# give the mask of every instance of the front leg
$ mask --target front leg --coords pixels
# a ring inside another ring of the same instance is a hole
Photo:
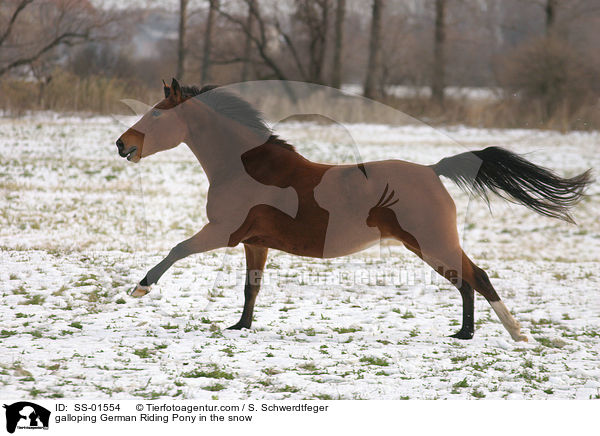
[[[230,233],[226,231],[222,228],[213,224],[209,223],[202,228],[199,232],[192,237],[178,244],[170,250],[169,254],[158,264],[148,271],[146,275],[133,290],[130,295],[136,297],[140,297],[147,294],[150,290],[151,285],[155,284],[166,271],[177,261],[193,254],[209,251],[227,246],[230,239]]]
[[[243,311],[239,322],[228,328],[238,330],[244,328],[250,328],[252,321],[254,306],[257,295],[259,291],[264,268],[267,257],[268,248],[244,244],[246,258],[247,270],[245,286],[244,290],[245,300]]]

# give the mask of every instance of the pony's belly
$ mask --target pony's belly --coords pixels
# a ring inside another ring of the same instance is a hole
[[[335,232],[335,234],[328,234],[323,250],[322,258],[332,258],[350,255],[368,248],[380,241],[381,237],[380,233],[375,229],[365,226],[365,228],[359,231],[350,229],[348,232]]]
[[[268,235],[254,236],[244,240],[243,243],[262,246],[286,252],[290,254],[307,257],[322,258],[332,258],[350,255],[370,247],[380,241],[380,234],[367,227],[363,232],[353,234],[352,237],[346,236],[347,237],[325,238],[325,244],[318,238],[311,238],[311,234],[307,233],[305,238],[283,238],[273,235]]]

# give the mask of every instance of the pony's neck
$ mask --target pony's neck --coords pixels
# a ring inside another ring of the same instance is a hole
[[[197,104],[190,105],[190,109],[181,112],[188,129],[188,134],[185,141],[198,160],[207,176],[209,183],[225,182],[243,175],[244,171],[241,158],[242,154],[267,142],[270,135],[261,135],[240,124]]]

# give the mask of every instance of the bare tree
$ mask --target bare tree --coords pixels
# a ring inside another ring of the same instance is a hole
[[[245,37],[250,40],[255,49],[260,62],[273,73],[270,77],[283,81],[282,86],[292,101],[296,101],[296,96],[292,90],[286,82],[288,78],[283,69],[279,64],[274,55],[269,51],[269,46],[272,39],[268,30],[268,20],[262,13],[257,1],[253,0],[243,0],[246,4],[248,8],[248,14],[252,15],[252,20],[244,19],[221,8],[218,9],[219,14],[232,24],[234,24]],[[228,59],[219,60],[218,63],[223,64],[241,62],[250,62],[249,53],[242,53],[241,55]],[[256,23],[256,30],[250,24]]]
[[[251,41],[261,62],[273,73],[273,77],[280,80],[286,80],[288,79],[282,68],[278,64],[275,58],[270,52],[268,48],[271,39],[268,35],[268,19],[263,15],[258,3],[254,0],[243,0],[246,4],[248,8],[248,14],[252,15],[252,20],[245,20],[221,8],[218,10],[219,14],[231,23],[236,25],[245,37]],[[231,59],[219,60],[219,63],[250,62],[247,52]],[[256,23],[256,32],[253,27],[248,25],[250,23]]]
[[[340,88],[342,84],[342,59],[343,43],[344,33],[343,35],[346,6],[346,0],[337,0],[335,22],[335,30],[333,54],[333,62],[331,78],[331,86],[338,88]]]
[[[324,64],[328,30],[329,8],[329,0],[296,0],[296,10],[295,17],[298,22],[306,31],[308,53],[307,66],[308,73],[304,79],[314,83],[323,83],[322,75]],[[293,43],[291,38],[284,38],[290,47]]]
[[[261,64],[272,72],[271,77],[282,80],[286,80],[291,77],[315,83],[324,83],[323,76],[327,43],[329,12],[329,4],[331,0],[296,0],[294,13],[290,15],[277,14],[277,10],[265,13],[259,6],[257,0],[244,0],[248,8],[248,14],[245,19],[231,12],[220,8],[219,13],[231,23],[236,25],[239,31],[244,35],[246,42],[256,50],[256,58],[249,59],[250,51],[246,45],[245,52],[228,59],[218,59],[217,63],[224,64],[239,62],[246,64]],[[282,46],[288,49],[286,56],[282,57]]]
[[[0,76],[11,70],[31,64],[58,47],[68,47],[106,37],[105,31],[110,23],[110,16],[95,9],[90,4],[76,0],[20,0],[11,2],[16,6],[11,10],[2,5],[4,10],[9,10],[8,17],[2,17],[0,8]]]
[[[211,52],[212,36],[216,13],[219,8],[219,0],[209,0],[209,9],[206,24],[203,46],[203,54],[201,78],[202,83],[205,83],[210,80],[211,56]]]
[[[246,57],[243,61],[241,76],[241,81],[243,82],[248,80],[249,73],[251,62],[250,58],[250,54],[252,49],[252,40],[250,37],[254,30],[253,30],[255,18],[252,12],[255,7],[255,0],[249,0],[249,4],[247,16],[246,21],[246,28],[248,29],[248,33],[245,36],[244,53]]]
[[[546,0],[545,9],[545,28],[546,36],[551,36],[553,32],[555,26],[556,16],[556,0]]]
[[[431,89],[431,97],[433,101],[441,105],[444,100],[445,78],[445,29],[445,12],[446,0],[436,0],[435,5],[435,17],[433,69]]]
[[[180,0],[179,13],[178,45],[178,53],[176,73],[176,77],[180,80],[184,80],[185,69],[185,65],[186,49],[185,42],[186,30],[187,10],[187,6],[188,0]]]
[[[381,47],[382,43],[381,38],[382,11],[384,7],[384,0],[373,0],[372,6],[371,25],[369,48],[369,57],[365,82],[364,85],[364,96],[373,99],[378,97],[380,93],[380,89],[377,84],[381,74]]]

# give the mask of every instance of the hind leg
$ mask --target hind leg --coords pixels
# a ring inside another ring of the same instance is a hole
[[[412,235],[403,231],[397,235],[405,246],[427,262],[434,270],[447,279],[457,287],[461,294],[463,305],[463,321],[461,329],[451,337],[462,339],[472,339],[474,332],[474,289],[484,296],[514,341],[528,341],[527,337],[521,333],[519,324],[499,297],[484,270],[476,266],[466,255],[459,246],[449,250],[439,249],[433,250],[430,246],[425,255]]]
[[[247,267],[245,288],[244,289],[245,301],[243,311],[240,320],[234,325],[228,328],[236,330],[251,327],[255,302],[259,291],[264,268],[267,258],[268,248],[244,244]]]
[[[519,322],[513,316],[502,301],[493,287],[486,272],[482,269],[478,267],[463,253],[463,257],[468,263],[467,271],[468,280],[474,284],[475,288],[481,295],[485,297],[500,320],[507,331],[515,341],[528,341],[528,337],[521,333]]]
[[[466,280],[462,280],[458,271],[454,275],[454,270],[447,268],[435,261],[429,260],[427,263],[438,273],[451,282],[460,292],[462,300],[462,325],[460,330],[456,333],[449,336],[454,338],[467,340],[473,338],[474,332],[474,289]],[[408,238],[408,240],[402,240],[407,249],[413,252],[423,259],[423,255],[420,250],[413,246],[415,243]],[[409,241],[414,243],[410,245]]]
[[[474,290],[468,283],[464,282],[458,289],[461,295],[463,305],[462,324],[461,329],[456,333],[450,336],[459,339],[472,339],[474,334]]]
[[[430,265],[436,272],[446,278],[460,291],[463,303],[463,323],[461,329],[453,336],[462,339],[472,339],[474,331],[474,288],[488,301],[506,329],[515,341],[527,341],[527,337],[520,333],[520,326],[501,300],[492,285],[485,271],[475,265],[466,255],[460,246],[454,214],[439,214],[429,213],[423,216],[431,218],[426,222],[422,222],[418,237],[404,230],[399,224],[392,210],[385,208],[373,215],[371,223],[379,228],[382,237],[392,237],[400,241],[408,248]]]
[[[424,257],[420,244],[414,236],[406,231],[394,220],[388,220],[388,222],[393,222],[392,226],[388,227],[389,231],[387,234],[393,237],[403,243],[405,247],[427,262],[434,270],[452,283],[459,291],[461,295],[463,305],[462,318],[462,324],[461,328],[458,332],[450,336],[459,339],[472,339],[474,334],[474,289],[468,282],[460,277],[461,268],[451,269],[439,261],[434,259],[430,256]]]
[[[501,300],[491,283],[488,276],[485,271],[474,264],[459,247],[461,260],[461,269],[456,269],[457,262],[448,261],[448,258],[438,261],[442,266],[450,271],[456,271],[458,279],[456,285],[459,289],[463,298],[463,327],[456,335],[464,335],[468,334],[468,328],[472,328],[473,322],[473,318],[469,319],[469,312],[473,312],[473,299],[469,298],[466,291],[471,288],[470,294],[473,288],[487,300],[514,341],[528,341],[527,337],[521,333],[520,325],[513,316]],[[453,255],[450,259],[456,259],[457,255]],[[466,331],[462,330],[467,327]]]

